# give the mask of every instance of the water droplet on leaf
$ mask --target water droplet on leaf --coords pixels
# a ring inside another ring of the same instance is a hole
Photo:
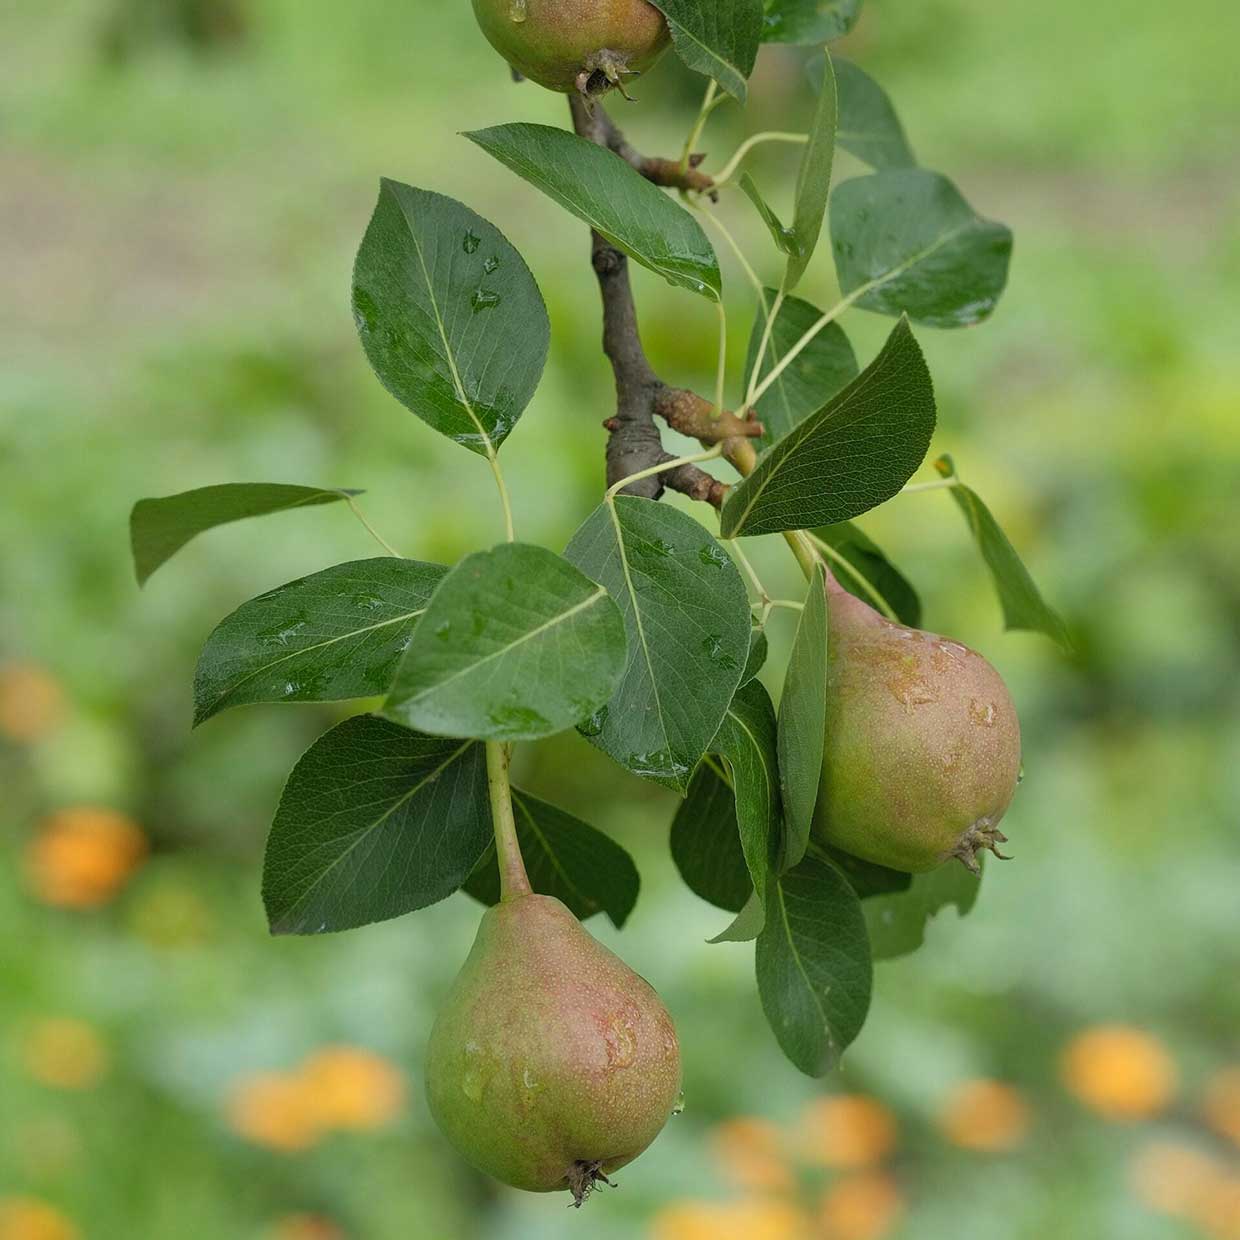
[[[702,648],[713,661],[723,668],[734,671],[739,665],[734,657],[724,651],[721,635],[709,635],[702,641]]]
[[[463,244],[464,251],[468,254],[472,254],[476,252],[481,243],[481,238],[471,231],[467,231],[464,237]]]

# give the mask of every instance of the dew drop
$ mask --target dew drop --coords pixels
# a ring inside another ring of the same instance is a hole
[[[471,297],[472,310],[476,313],[493,308],[499,305],[502,299],[499,294],[491,290],[478,288]]]
[[[483,269],[486,274],[492,274],[501,266],[501,260],[496,256],[490,256],[484,261]]]
[[[477,1103],[481,1101],[486,1085],[482,1048],[476,1043],[471,1041],[466,1046],[467,1063],[461,1078],[461,1089],[470,1101]]]
[[[718,635],[709,635],[703,641],[701,647],[713,661],[723,668],[734,671],[739,665],[736,659],[724,651],[722,637]]]
[[[683,1114],[686,1108],[685,1092],[681,1091],[672,1110],[671,1115],[676,1116]]]
[[[297,694],[300,690],[300,686],[297,682],[291,681],[287,681],[283,688],[283,696],[287,697],[291,697]]]
[[[726,551],[716,543],[708,543],[699,550],[699,557],[702,563],[712,567],[721,568],[728,564],[729,557]]]
[[[664,540],[656,538],[650,545],[655,554],[661,557],[670,557],[674,552],[674,547]]]
[[[476,234],[471,231],[467,231],[463,240],[463,245],[464,251],[468,254],[472,254],[476,252],[481,243],[481,238]]]
[[[441,640],[447,640],[451,632],[451,623],[448,621],[443,621],[436,626],[434,630],[435,636]]]
[[[369,333],[375,331],[379,318],[379,309],[372,297],[363,289],[357,286],[353,293],[353,302],[354,316],[358,331],[362,333]]]
[[[528,16],[528,0],[510,0],[509,5],[509,17],[515,23],[522,23],[526,21]]]
[[[262,641],[268,644],[286,647],[306,625],[306,621],[303,617],[291,622],[291,623],[262,631],[256,634]]]
[[[590,738],[600,735],[604,728],[608,713],[608,706],[604,707],[577,725],[577,731],[583,736]]]

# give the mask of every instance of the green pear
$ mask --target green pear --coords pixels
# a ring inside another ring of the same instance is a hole
[[[475,943],[432,1029],[426,1065],[426,1087],[431,1113],[451,1144],[477,1168],[508,1185],[533,1192],[571,1191],[578,1206],[596,1183],[637,1157],[652,1143],[678,1105],[681,1087],[679,1046],[672,1021],[653,988],[590,935],[562,902],[547,896],[519,895],[485,912]]]
[[[983,657],[956,641],[891,622],[831,581],[825,754],[813,829],[820,840],[861,858],[909,873],[927,872],[954,857],[976,873],[978,852],[1007,841],[998,827],[1013,798],[1022,770],[1020,727],[1014,705],[1000,676]]]
[[[475,15],[486,38],[517,72],[549,89],[563,93],[601,94],[652,66],[666,48],[671,37],[663,14],[646,0],[473,0]]]

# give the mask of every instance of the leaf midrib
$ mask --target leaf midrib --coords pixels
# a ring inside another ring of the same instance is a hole
[[[461,678],[470,675],[486,664],[506,654],[594,605],[598,600],[607,598],[607,590],[599,586],[595,592],[580,602],[530,630],[517,639],[475,661],[444,679],[437,681],[415,694],[400,700],[397,705],[404,707],[414,704]]]
[[[404,203],[398,198],[398,203],[419,263],[427,290],[429,302],[445,352],[445,356],[459,400],[477,429],[486,446],[487,459],[495,460],[496,450],[492,438],[478,416],[464,389],[456,363],[453,349],[447,335],[446,329],[422,248],[413,223],[405,209]]]
[[[776,883],[777,896],[786,938],[792,957],[818,1012],[827,1038],[831,1041],[830,1021],[826,1010],[815,989],[803,962],[802,957],[795,944],[788,915],[785,895],[781,881]]]
[[[545,834],[538,825],[522,794],[518,793],[514,797],[514,804],[518,807],[530,831],[534,834],[541,849],[566,889],[573,893],[588,908],[600,908],[599,902],[584,893],[570,877],[559,861],[558,855],[552,848]]]
[[[227,698],[233,694],[243,685],[254,678],[286,662],[328,647],[341,641],[376,631],[385,627],[400,624],[423,615],[428,607],[423,607],[417,610],[394,617],[363,628],[354,629],[316,643],[294,650],[256,668],[229,685],[210,702],[212,713]]]
[[[352,841],[328,866],[324,868],[280,918],[281,923],[296,914],[317,891],[330,874],[351,855],[354,850],[365,840],[370,838],[389,818],[410,801],[424,787],[435,780],[470,748],[479,742],[471,739],[464,742],[438,765],[422,777],[381,815],[371,823],[355,832]]]
[[[632,580],[626,547],[614,497],[608,496],[607,505],[615,535],[626,587],[631,601],[642,652],[652,686],[659,727],[666,749],[671,750],[671,739],[664,716],[658,678],[655,672],[641,614],[638,595]]]

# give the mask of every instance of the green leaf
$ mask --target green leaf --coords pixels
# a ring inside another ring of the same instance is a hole
[[[603,503],[575,534],[564,555],[593,579],[607,587],[622,612],[629,639],[628,662],[618,689],[605,709],[580,730],[626,769],[683,793],[706,748],[718,730],[740,682],[749,654],[751,622],[745,586],[730,556],[696,520],[675,508],[650,500],[621,495]]]
[[[519,253],[493,225],[451,198],[386,179],[355,264],[352,302],[359,334],[372,367],[385,388],[408,409],[438,431],[474,452],[491,457],[509,435],[534,394],[546,361],[550,336],[549,320],[539,289]]]
[[[849,32],[858,20],[864,0],[765,0],[766,16],[762,36],[764,41],[810,45],[821,44],[836,39]]]
[[[741,681],[741,687],[759,675],[767,660],[769,652],[769,645],[764,629],[755,625],[751,629],[749,654],[745,666]]]
[[[894,894],[909,890],[913,880],[913,876],[852,855],[834,847],[820,848],[812,842],[811,851],[821,859],[835,865],[843,873],[862,900],[876,896]]]
[[[824,75],[814,119],[808,133],[808,142],[803,153],[797,180],[794,217],[791,229],[792,247],[784,283],[785,290],[794,289],[803,276],[817,247],[827,209],[833,167],[838,113],[835,77],[830,54],[824,49]]]
[[[923,945],[929,922],[948,905],[955,905],[959,916],[964,917],[975,905],[980,889],[981,879],[956,862],[948,862],[930,873],[913,876],[910,887],[903,893],[876,896],[865,903],[864,910],[875,959],[890,959],[912,953]]]
[[[753,886],[741,847],[735,797],[730,785],[711,760],[707,758],[695,773],[684,800],[680,803],[671,828],[670,843],[673,860],[684,882],[700,898],[726,911],[739,912],[753,893]]]
[[[1012,248],[1012,234],[1006,226],[978,216],[951,182],[937,173],[915,168],[886,171],[847,181],[836,187],[831,200],[831,227],[840,288],[861,308],[888,315],[906,314],[917,323],[942,328],[970,326],[990,317],[1006,284]]]
[[[425,737],[373,716],[357,716],[337,726],[317,741],[296,765],[283,793],[268,842],[263,877],[263,896],[273,934],[312,934],[344,930],[396,917],[446,898],[464,883],[492,838],[484,747],[478,742]]]
[[[916,166],[917,161],[889,96],[873,78],[850,61],[838,59],[834,62],[839,96],[839,126],[836,139],[839,145],[876,170]],[[821,81],[821,75],[812,75],[816,84]]]
[[[778,718],[778,760],[786,831],[781,868],[792,869],[802,860],[808,846],[822,772],[825,738],[829,621],[826,576],[819,564],[809,585],[805,606],[800,618],[787,672]]]
[[[286,511],[291,509],[338,502],[362,492],[279,484],[226,484],[202,488],[167,497],[142,499],[134,506],[131,516],[131,544],[138,584],[143,586],[154,572],[196,536],[212,528],[244,519]]]
[[[701,226],[688,212],[614,153],[563,129],[519,122],[465,134],[468,138],[602,235],[609,243],[671,283],[717,301],[721,298],[722,280],[717,257]]]
[[[871,606],[882,610],[874,591],[894,610],[896,619],[910,628],[920,628],[922,613],[920,599],[911,583],[888,559],[885,553],[852,521],[814,529],[814,536],[836,552],[854,572],[833,560],[834,575],[841,586]],[[868,590],[857,576],[873,588]]]
[[[780,817],[780,779],[776,716],[769,694],[761,682],[751,681],[737,692],[709,749],[726,760],[736,801],[736,814],[743,853],[755,893],[766,892],[779,837]]]
[[[510,741],[538,739],[571,727],[601,708],[613,694],[625,664],[626,633],[620,613],[604,588],[585,577],[570,562],[544,548],[522,544],[506,544],[465,557],[447,576],[433,596],[398,669],[382,714],[402,725],[432,734]]]
[[[786,227],[766,201],[750,173],[745,172],[740,175],[739,185],[756,209],[760,217],[770,233],[777,248],[781,253],[789,255],[793,252],[794,240],[791,230]]]
[[[743,105],[747,100],[747,81],[753,70],[763,31],[763,0],[650,0],[666,15],[676,52],[689,68],[714,80]]]
[[[1066,651],[1072,651],[1072,641],[1065,622],[1046,602],[1015,549],[985,504],[973,490],[958,482],[950,491],[965,517],[990,572],[1002,608],[1006,630],[1039,631],[1056,642]],[[954,461],[946,455],[936,460],[936,468],[946,478],[956,478]]]
[[[767,1019],[783,1052],[799,1070],[811,1076],[823,1076],[839,1063],[842,1053],[862,1029],[871,999],[873,968],[865,920],[858,896],[838,869],[807,856],[800,865],[773,885],[765,930],[757,940],[756,969],[760,996]]]
[[[289,583],[249,601],[220,623],[208,639],[199,660],[194,684],[195,726],[228,707],[261,702],[323,702],[385,694],[418,619],[447,570],[441,566],[397,558],[374,558],[340,565]]]
[[[720,934],[709,940],[712,945],[728,942],[752,942],[760,936],[765,926],[767,914],[764,901],[759,898],[756,891],[751,890],[749,898],[733,920]]]
[[[534,892],[560,899],[581,921],[603,911],[617,928],[622,928],[636,902],[640,884],[638,872],[629,854],[609,837],[564,810],[514,788],[512,799],[518,839]],[[500,901],[500,881],[493,842],[464,887],[466,892],[484,904],[493,905]]]
[[[764,443],[769,444],[782,438],[802,420],[815,412],[858,376],[859,368],[852,346],[839,324],[831,323],[816,335],[756,403],[756,409],[765,429]],[[789,296],[781,303],[773,325],[765,359],[759,378],[763,379],[823,316],[818,309],[804,300]],[[757,316],[751,336],[746,371],[747,386],[753,373],[764,333],[766,317],[774,308],[778,294],[768,288],[763,294],[764,311]]]
[[[936,421],[933,387],[923,355],[905,319],[894,328],[878,358],[855,380],[818,412],[803,420],[760,457],[753,472],[731,491],[720,514],[724,538],[753,536],[846,521],[882,503],[900,491],[924,459]]]

